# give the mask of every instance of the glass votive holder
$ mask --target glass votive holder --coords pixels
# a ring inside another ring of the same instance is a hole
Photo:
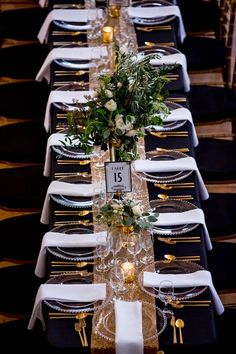
[[[112,18],[116,18],[120,16],[121,8],[121,6],[116,5],[112,5],[110,6],[109,7],[109,16]]]
[[[125,283],[130,283],[134,282],[136,270],[135,269],[135,264],[132,262],[127,262],[129,261],[122,263],[121,266],[122,270],[124,274],[124,279]]]
[[[105,26],[104,28],[103,26],[102,33],[102,39],[103,43],[108,44],[113,42],[114,36],[114,31],[113,27],[109,26]]]

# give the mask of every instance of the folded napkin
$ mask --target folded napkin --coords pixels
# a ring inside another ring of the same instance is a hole
[[[162,274],[154,272],[144,272],[143,279],[143,285],[147,287],[158,287],[162,280],[168,280],[173,282],[175,288],[182,287],[206,286],[208,286],[212,294],[213,299],[216,312],[221,315],[224,311],[224,307],[219,297],[213,284],[212,278],[210,272],[206,270],[201,270],[192,273],[182,274]]]
[[[72,48],[68,48],[58,47],[60,48],[55,48],[50,51],[43,63],[36,77],[36,81],[42,81],[44,77],[49,83],[50,79],[50,66],[53,61],[57,59],[78,60],[90,60],[95,47],[82,47],[78,48],[76,47]],[[105,53],[107,49],[106,50],[105,45],[101,50],[104,50]],[[100,48],[98,49],[100,52]]]
[[[52,21],[59,20],[57,21],[74,22],[83,22],[84,24],[82,28],[86,25],[88,18],[88,13],[91,12],[96,12],[96,10],[94,9],[87,10],[83,9],[55,9],[51,11],[50,11],[44,21],[42,25],[38,34],[38,38],[40,42],[41,43],[46,42],[47,44],[49,32],[49,27]]]
[[[128,7],[128,13],[130,17],[149,18],[153,18],[167,16],[171,16],[173,15],[179,18],[179,25],[178,34],[181,41],[182,43],[186,35],[186,34],[182,17],[179,7],[174,5],[173,6],[171,5],[172,6],[154,7]]]
[[[209,195],[198,168],[195,159],[192,157],[184,157],[186,158],[175,159],[177,160],[161,161],[141,160],[137,160],[134,162],[135,170],[138,172],[165,172],[186,171],[190,171],[194,170],[196,173],[198,179],[200,190],[200,194],[202,199],[208,199]]]
[[[50,108],[52,103],[55,102],[60,102],[64,103],[71,104],[75,103],[76,101],[82,103],[87,102],[87,100],[85,97],[93,94],[93,91],[62,91],[54,90],[50,92],[46,108],[44,122],[44,126],[47,132],[49,131],[50,127]]]
[[[164,55],[159,59],[152,59],[150,62],[150,64],[155,65],[164,65],[162,64],[168,65],[177,64],[181,65],[182,73],[183,77],[184,89],[187,93],[190,89],[190,81],[189,76],[187,71],[187,67],[186,56],[182,53],[174,53],[176,54]]]
[[[115,300],[114,306],[115,312],[115,340],[116,354],[143,354],[144,350],[143,338],[142,325],[142,303],[139,301],[130,302],[118,300]]]
[[[168,226],[175,225],[190,224],[199,223],[203,225],[207,249],[210,250],[212,249],[212,245],[208,231],[207,227],[206,226],[204,213],[203,213],[202,209],[196,208],[198,209],[193,209],[188,211],[176,213],[159,213],[158,219],[157,221],[153,223],[153,225],[158,226]]]
[[[48,224],[49,223],[49,219],[50,211],[49,212],[50,195],[53,194],[66,196],[83,197],[91,197],[99,194],[99,191],[102,190],[102,185],[98,183],[86,184],[77,184],[69,183],[58,181],[52,181],[48,187],[43,207],[40,221],[44,224]]]
[[[198,139],[195,127],[193,123],[192,115],[190,111],[186,108],[178,108],[173,110],[171,110],[169,115],[165,118],[163,118],[164,122],[169,122],[183,120],[188,120],[191,124],[193,139],[194,146],[197,146],[199,142],[198,143]],[[164,128],[161,126],[150,125],[145,128],[150,128],[158,130],[162,130]]]
[[[43,175],[47,177],[50,176],[51,164],[51,146],[63,146],[63,143],[61,143],[65,140],[66,134],[59,133],[55,133],[50,135],[47,141],[46,152],[44,167]]]
[[[39,288],[36,296],[34,305],[30,320],[29,319],[28,329],[33,329],[35,322],[37,318],[41,321],[44,329],[45,329],[45,325],[42,310],[42,300],[54,300],[67,301],[76,302],[74,301],[83,302],[89,302],[99,300],[104,300],[106,297],[106,283],[99,283],[97,284],[41,284]]]
[[[46,253],[47,255],[46,247],[76,247],[80,248],[87,247],[96,247],[98,243],[98,235],[105,242],[107,234],[106,231],[94,233],[84,234],[76,234],[70,235],[63,233],[48,231],[43,237],[40,250],[37,261],[35,270],[35,274],[39,277],[44,277],[46,273]]]

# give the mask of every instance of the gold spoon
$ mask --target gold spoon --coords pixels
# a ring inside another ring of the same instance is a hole
[[[165,254],[164,257],[165,258],[168,260],[172,261],[175,260],[183,259],[183,260],[187,259],[188,260],[200,260],[200,256],[176,256],[169,254]]]
[[[159,45],[164,46],[175,46],[175,43],[173,42],[166,42],[160,43],[160,42],[158,43],[146,41],[144,44],[149,47],[157,46],[157,45],[161,46]]]
[[[182,148],[170,149],[160,148],[156,148],[156,151],[165,152],[173,151],[184,152],[188,152],[190,151],[189,148]]]
[[[70,215],[85,216],[91,213],[93,213],[96,211],[94,210],[88,210],[76,211],[78,210],[74,211],[66,210],[65,211],[61,210],[57,210],[53,213],[55,213],[55,215]]]
[[[181,319],[177,319],[175,323],[176,327],[180,330],[179,331],[180,344],[184,344],[183,343],[182,328],[184,327],[184,321]]]
[[[206,303],[185,304],[180,304],[173,302],[174,303],[170,302],[170,305],[175,308],[181,308],[179,309],[186,307],[186,306],[191,307],[208,307],[211,305]]]
[[[189,242],[194,243],[199,243],[201,242],[200,239],[196,239],[188,240],[190,239],[178,240],[174,240],[170,238],[164,238],[158,237],[158,240],[163,242],[167,244],[175,244],[179,242],[183,242],[184,244],[184,242],[189,243]]]
[[[164,190],[170,190],[176,188],[194,188],[194,183],[190,182],[189,183],[185,182],[187,183],[182,183],[176,184],[178,183],[171,185],[165,184],[161,184],[155,183],[154,186]]]
[[[157,195],[158,197],[159,198],[163,200],[176,199],[192,200],[195,199],[190,195],[169,196],[165,194],[159,194]]]
[[[69,75],[80,76],[85,74],[88,73],[88,70],[81,70],[77,71],[61,71],[55,72],[55,76],[67,76]]]

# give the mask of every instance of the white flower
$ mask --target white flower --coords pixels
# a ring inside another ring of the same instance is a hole
[[[141,216],[142,216],[143,211],[141,205],[138,204],[132,207],[132,212],[133,210],[134,215]]]
[[[118,88],[122,87],[124,85],[120,82],[118,82],[117,85]]]
[[[98,92],[96,91],[95,90],[92,94],[93,99],[94,98],[97,98],[98,96]]]
[[[125,46],[121,46],[120,49],[120,53],[123,54],[127,54],[129,50],[128,51],[128,47]]]
[[[117,108],[117,103],[112,99],[108,101],[104,106],[106,108],[110,111],[111,111],[111,112],[116,110]]]
[[[120,115],[116,115],[115,118],[115,122],[116,128],[121,130],[124,131],[126,130],[126,125],[124,124],[123,115],[119,114]]]
[[[125,126],[125,130],[128,131],[132,130],[133,128],[133,124],[129,122],[129,124],[128,122]]]
[[[133,137],[133,136],[137,135],[137,130],[133,129],[131,130],[129,130],[125,135],[129,137]]]
[[[107,89],[105,91],[106,96],[109,98],[113,97],[113,95],[112,91],[111,91]]]

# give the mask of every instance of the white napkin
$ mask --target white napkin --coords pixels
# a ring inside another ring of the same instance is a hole
[[[196,163],[195,159],[192,157],[184,157],[186,158],[175,159],[177,160],[161,161],[141,160],[137,160],[134,162],[135,170],[138,172],[166,172],[185,171],[189,171],[194,170],[196,173],[198,179],[200,190],[200,194],[202,199],[208,199],[209,195],[203,180]]]
[[[106,239],[107,233],[108,232],[104,231],[95,233],[81,234],[76,234],[70,235],[63,233],[48,231],[43,237],[40,250],[37,261],[35,270],[35,274],[39,277],[44,277],[46,273],[46,256],[47,254],[46,247],[81,247],[79,248],[86,247],[96,247],[98,243],[98,236],[104,238],[104,243]]]
[[[46,7],[48,6],[48,0],[39,0],[39,3],[40,7],[43,7],[41,8]]]
[[[83,302],[89,302],[99,300],[104,300],[106,296],[106,283],[99,283],[97,284],[41,284],[39,288],[36,296],[34,305],[30,320],[29,319],[28,329],[33,329],[35,322],[37,318],[41,321],[44,329],[45,329],[45,325],[42,310],[42,300],[54,300],[67,301],[76,302],[74,301]]]
[[[161,65],[165,64],[168,65],[177,64],[181,65],[182,73],[183,77],[184,89],[187,93],[190,89],[190,79],[187,70],[187,65],[186,56],[182,53],[174,53],[176,54],[164,55],[159,59],[154,59],[150,60],[150,64],[155,65]]]
[[[216,311],[218,314],[222,314],[224,311],[224,307],[219,297],[213,284],[212,278],[210,272],[206,270],[201,270],[192,273],[182,274],[163,274],[152,272],[144,272],[143,281],[143,285],[147,287],[158,287],[162,280],[167,280],[172,281],[175,288],[182,287],[205,286],[209,286],[213,298]]]
[[[128,7],[128,13],[130,17],[151,18],[167,16],[171,16],[173,15],[179,18],[179,36],[182,43],[183,41],[186,36],[186,34],[182,17],[179,7],[174,5],[173,6],[171,5],[172,6],[154,7]]]
[[[116,354],[143,354],[144,350],[143,338],[142,325],[142,303],[139,301],[130,302],[118,300],[115,300],[114,306],[115,312],[115,340]]]
[[[90,197],[99,194],[99,190],[102,190],[102,185],[98,183],[86,184],[77,184],[69,183],[58,181],[52,181],[48,187],[43,207],[40,221],[44,224],[48,224],[49,222],[49,218],[50,214],[49,209],[50,198],[50,194],[62,195],[67,196],[72,196],[77,197],[75,196]]]
[[[49,32],[49,27],[52,21],[56,20],[60,21],[73,22],[84,22],[84,24],[83,29],[86,24],[88,19],[88,15],[89,11],[94,12],[97,10],[93,9],[88,10],[84,9],[53,9],[53,10],[49,12],[42,25],[38,34],[38,38],[40,42],[41,43],[46,42],[47,44]]]
[[[36,81],[42,81],[44,77],[48,83],[50,80],[50,66],[53,61],[57,59],[78,60],[90,60],[91,58],[92,52],[96,47],[65,48],[59,47],[60,48],[55,48],[50,51],[40,69],[36,77]],[[102,49],[102,50],[106,51],[105,45]]]
[[[183,120],[188,120],[191,124],[193,139],[194,146],[197,146],[199,142],[198,139],[195,127],[193,123],[193,120],[191,112],[186,108],[179,108],[172,110],[169,115],[165,118],[163,118],[164,122],[169,122]],[[145,128],[150,128],[155,129],[159,131],[163,130],[163,127],[161,126],[150,125]]]
[[[171,225],[175,225],[190,224],[199,223],[203,225],[207,249],[210,250],[212,249],[212,245],[210,237],[206,226],[204,213],[203,213],[202,209],[196,208],[198,209],[193,209],[188,211],[176,213],[159,213],[158,220],[153,223],[153,225],[159,226],[163,225],[167,226]]]
[[[46,152],[44,167],[43,175],[47,177],[50,176],[51,162],[51,146],[63,146],[62,140],[63,142],[65,139],[66,134],[59,133],[55,133],[50,135],[47,141]]]
[[[44,126],[47,132],[49,131],[50,127],[50,108],[52,103],[55,102],[63,102],[69,104],[75,103],[76,101],[82,103],[87,102],[87,100],[84,96],[90,96],[92,95],[94,91],[64,91],[54,90],[50,92],[46,108],[44,122]]]

